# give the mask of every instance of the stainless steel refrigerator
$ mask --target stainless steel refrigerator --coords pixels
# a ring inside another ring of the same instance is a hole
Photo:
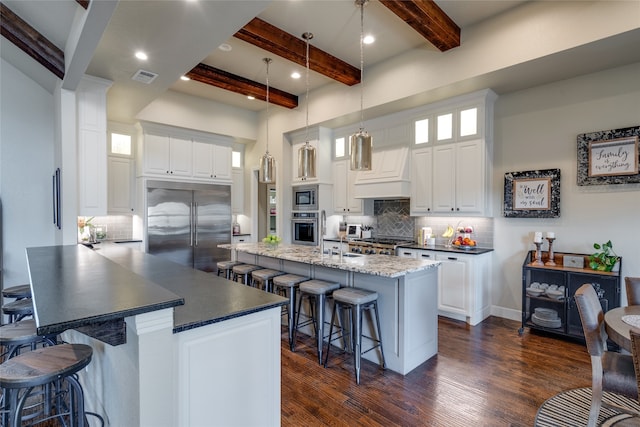
[[[220,244],[230,243],[232,222],[231,215],[231,185],[198,184],[154,181],[147,181],[147,253],[161,256],[177,263],[208,272],[216,272],[216,262],[229,259],[229,250],[216,247]]]

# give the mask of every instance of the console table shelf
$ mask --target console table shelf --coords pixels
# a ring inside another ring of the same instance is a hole
[[[584,335],[578,309],[575,303],[574,294],[579,287],[586,283],[592,283],[599,297],[604,312],[620,306],[621,279],[620,274],[622,258],[615,272],[606,272],[594,270],[588,267],[588,254],[562,253],[554,253],[555,266],[541,265],[534,264],[535,258],[535,251],[528,252],[523,263],[522,272],[522,324],[518,334],[522,335],[525,327],[573,338],[584,340]],[[527,290],[535,282],[542,284],[555,285],[564,287],[564,294],[558,298],[549,297],[544,293],[538,296],[529,294]],[[551,321],[547,322],[536,315],[536,319],[532,318],[537,308],[549,313],[551,309],[556,312],[559,320],[559,327],[555,327],[558,321]],[[583,258],[585,267],[564,266],[564,255]],[[542,263],[548,261],[548,253],[542,252]]]

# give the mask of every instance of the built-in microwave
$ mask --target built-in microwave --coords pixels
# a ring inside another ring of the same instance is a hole
[[[318,211],[317,195],[318,191],[318,185],[314,186],[307,186],[293,187],[292,200],[292,211]]]

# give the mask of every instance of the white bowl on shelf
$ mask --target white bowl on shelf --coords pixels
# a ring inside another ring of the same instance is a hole
[[[547,289],[545,292],[546,295],[551,298],[556,299],[560,299],[564,297],[564,291],[556,290],[558,289]]]
[[[543,294],[544,292],[544,290],[543,289],[533,288],[528,288],[526,289],[527,295],[537,297]]]

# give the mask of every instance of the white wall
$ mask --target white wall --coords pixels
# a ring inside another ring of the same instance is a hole
[[[52,176],[54,172],[54,100],[52,95],[4,60],[1,60],[0,77],[0,85],[2,93],[0,104],[0,195],[2,199],[3,217],[3,285],[7,287],[29,282],[26,260],[25,247],[42,246],[54,244],[55,229],[52,217]]]
[[[527,250],[534,249],[531,236],[534,231],[554,231],[557,239],[554,243],[554,250],[561,252],[593,253],[593,243],[611,240],[616,253],[623,257],[622,276],[640,276],[640,258],[638,247],[640,236],[640,184],[591,186],[577,186],[577,134],[640,125],[640,62],[632,65],[583,76],[501,96],[497,101],[495,111],[494,172],[494,209],[495,219],[493,289],[494,313],[519,320],[521,303],[521,268]],[[505,172],[533,170],[559,168],[561,173],[560,217],[552,219],[506,218],[501,216]]]

